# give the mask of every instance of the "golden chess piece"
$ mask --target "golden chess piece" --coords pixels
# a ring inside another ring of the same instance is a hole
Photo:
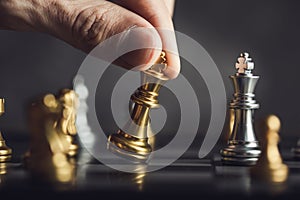
[[[77,134],[77,130],[75,124],[78,105],[79,103],[78,96],[75,92],[75,91],[67,89],[63,89],[60,94],[57,100],[61,103],[62,107],[61,114],[61,118],[59,119],[58,126],[57,126],[61,132],[62,133],[64,134],[66,138],[69,143],[68,155],[70,156],[74,156],[76,155],[78,150],[78,146],[75,142],[75,138]]]
[[[78,96],[73,90],[67,89],[62,89],[57,97],[52,94],[48,94],[44,96],[43,101],[44,105],[49,108],[49,114],[55,114],[55,121],[54,126],[55,128],[67,142],[69,147],[66,153],[70,156],[74,156],[77,154],[78,146],[75,142],[75,137],[77,134],[77,132],[75,124],[78,105]]]
[[[280,139],[279,133],[280,129],[280,121],[278,117],[274,115],[268,115],[262,123],[260,128],[262,133],[261,137],[262,153],[255,166],[253,166],[250,170],[251,175],[255,178],[265,180],[272,183],[281,183],[286,181],[288,177],[289,168],[283,162],[278,148],[278,144]]]
[[[10,160],[12,155],[12,149],[6,145],[6,144],[1,132],[0,133],[0,163],[2,162],[6,162]],[[4,114],[5,110],[5,105],[4,107],[5,100],[2,98],[0,98],[0,116]]]
[[[131,100],[130,108],[131,118],[128,122],[123,129],[119,129],[117,133],[113,134],[108,137],[108,148],[112,151],[127,158],[132,159],[139,161],[143,161],[147,160],[149,156],[152,151],[152,148],[148,141],[149,119],[149,113],[151,108],[155,108],[159,107],[158,100],[159,91],[164,83],[169,79],[163,74],[163,70],[167,67],[167,62],[165,56],[165,52],[162,52],[161,55],[155,64],[147,70],[141,73],[141,80],[142,86],[137,89],[131,96],[130,102]]]
[[[11,160],[12,153],[12,149],[6,145],[5,141],[2,136],[1,131],[0,133],[0,163],[2,162],[6,162],[10,160]]]
[[[0,187],[4,182],[5,184],[6,179],[5,175],[7,174],[7,162],[11,160],[12,154],[12,149],[6,145],[5,141],[2,136],[2,134],[0,131]],[[0,116],[5,112],[4,103],[4,99],[1,99],[0,97]]]
[[[76,129],[75,124],[77,104],[77,95],[73,90],[63,89],[58,96],[52,94],[48,94],[42,97],[42,98],[31,104],[29,112],[29,126],[31,135],[30,148],[24,157],[24,163],[26,168],[30,170],[35,177],[41,178],[44,180],[66,183],[73,183],[75,176],[75,166],[73,162],[73,156],[77,154],[77,147],[72,137],[76,135]]]

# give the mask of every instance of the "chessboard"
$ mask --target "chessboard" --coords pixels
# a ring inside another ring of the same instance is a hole
[[[100,199],[104,198],[137,199],[156,199],[181,198],[216,199],[299,199],[300,191],[300,161],[294,160],[288,145],[281,147],[283,162],[289,166],[289,176],[286,182],[278,184],[266,183],[253,180],[249,172],[250,167],[246,166],[237,166],[223,165],[218,151],[205,158],[199,160],[196,150],[190,150],[179,159],[170,165],[154,172],[144,173],[127,173],[118,171],[107,166],[95,159],[83,147],[81,150],[75,162],[76,169],[72,174],[72,178],[65,182],[55,180],[48,181],[42,177],[33,176],[24,166],[23,157],[28,147],[28,138],[19,136],[15,138],[7,137],[7,144],[13,148],[14,153],[10,162],[6,162],[6,167],[0,176],[0,195],[9,199],[21,198],[32,199],[30,198],[53,199]]]

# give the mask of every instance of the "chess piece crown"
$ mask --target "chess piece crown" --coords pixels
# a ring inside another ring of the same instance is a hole
[[[237,60],[236,65],[235,64],[237,71],[238,69],[237,73],[242,74],[251,74],[253,69],[254,69],[254,62],[252,62],[252,58],[250,57],[249,53],[245,52],[243,53],[241,53]]]

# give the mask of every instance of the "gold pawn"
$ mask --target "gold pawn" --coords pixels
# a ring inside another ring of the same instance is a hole
[[[168,79],[163,73],[163,72],[167,66],[167,62],[165,56],[165,52],[162,52],[161,55],[154,65],[147,70],[141,73],[141,80],[142,86],[138,88],[135,92],[131,97],[132,106],[131,111],[131,118],[123,129],[128,131],[127,133],[121,129],[116,133],[109,136],[108,139],[108,148],[112,151],[127,158],[136,160],[141,161],[147,160],[149,155],[152,151],[152,148],[148,141],[149,133],[149,113],[151,108],[155,108],[159,107],[158,100],[159,91],[161,87]]]
[[[286,181],[288,177],[288,173],[289,169],[283,162],[278,148],[278,144],[280,139],[278,132],[280,131],[280,121],[278,117],[274,115],[268,115],[263,122],[260,127],[262,131],[261,140],[260,142],[262,147],[262,153],[255,166],[250,169],[251,175],[255,178],[264,180],[268,182],[275,183],[281,183]]]
[[[2,134],[0,131],[0,162],[6,162],[10,160],[11,158],[12,153],[12,149],[6,145],[4,138],[3,139]],[[1,117],[4,113],[5,112],[4,103],[5,102],[3,98],[0,98],[0,115]]]

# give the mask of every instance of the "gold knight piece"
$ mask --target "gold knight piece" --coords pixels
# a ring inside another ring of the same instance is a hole
[[[137,89],[131,96],[130,100],[132,104],[130,114],[131,112],[131,118],[125,126],[124,128],[120,129],[117,133],[113,134],[108,137],[108,148],[115,153],[124,157],[131,159],[135,161],[143,161],[147,160],[149,156],[152,151],[152,148],[148,140],[149,135],[148,131],[150,130],[149,125],[149,113],[151,108],[155,108],[159,107],[158,100],[158,93],[164,83],[169,79],[164,75],[163,71],[167,66],[167,61],[165,57],[165,52],[162,52],[161,55],[155,64],[147,70],[141,73],[141,80],[142,86]]]
[[[29,125],[31,137],[30,146],[24,157],[25,166],[30,170],[43,178],[49,179],[61,182],[67,182],[72,181],[75,169],[74,160],[74,156],[76,156],[78,149],[78,145],[76,144],[74,139],[77,133],[75,124],[77,107],[78,107],[78,95],[73,90],[67,89],[63,89],[58,96],[51,94],[47,94],[37,101],[31,104],[29,112]]]

